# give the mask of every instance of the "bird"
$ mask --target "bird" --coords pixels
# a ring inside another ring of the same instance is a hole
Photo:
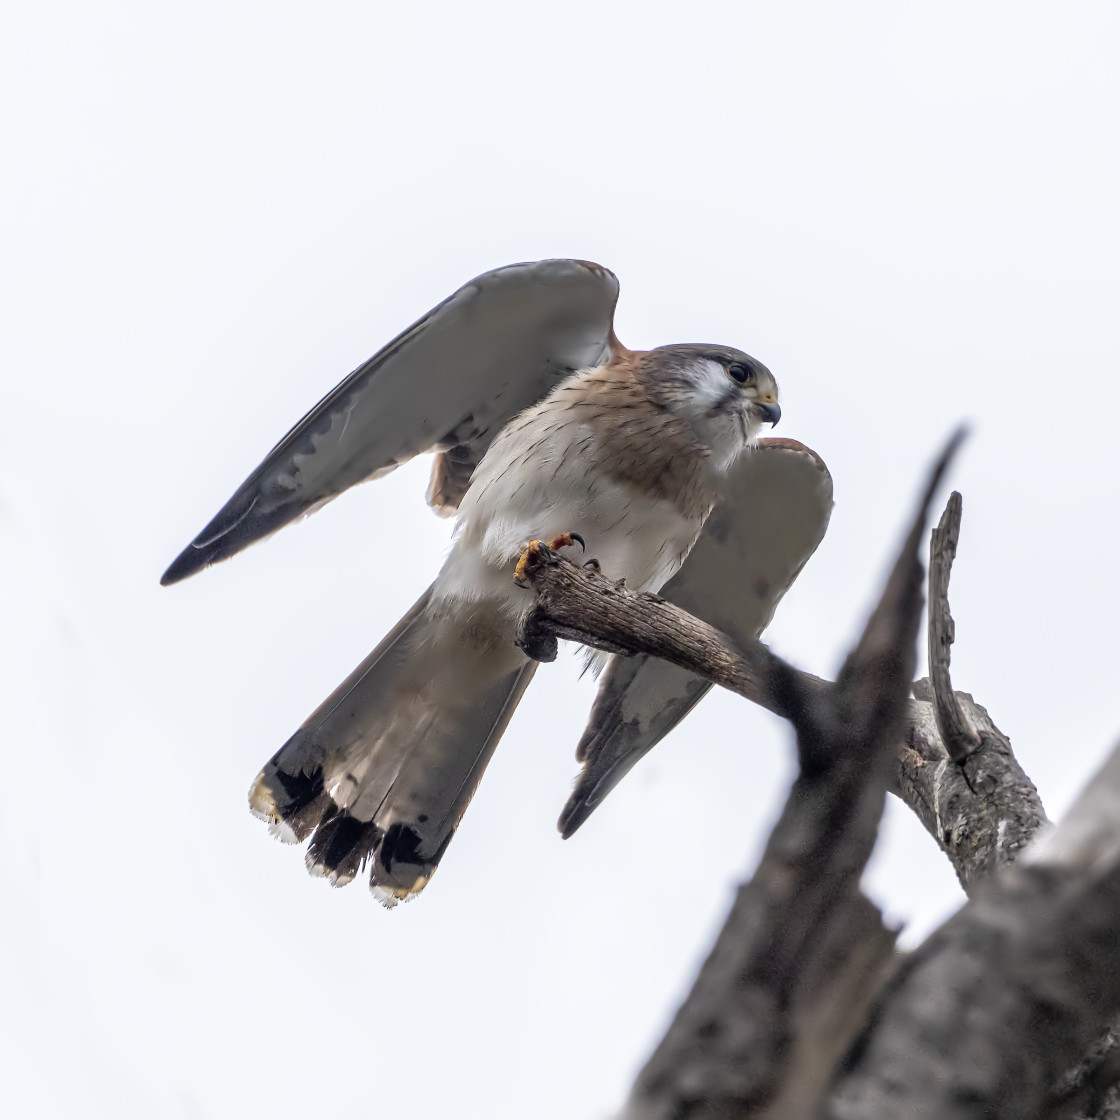
[[[727,345],[681,344],[631,351],[618,340],[613,321],[620,286],[612,271],[588,261],[556,259],[503,266],[467,283],[351,373],[292,428],[165,572],[160,583],[170,585],[233,555],[364,480],[380,477],[419,453],[436,453],[426,500],[438,514],[457,517],[450,549],[434,582],[384,639],[266,763],[249,789],[250,810],[286,843],[304,843],[307,869],[341,887],[368,868],[369,888],[386,907],[418,895],[439,865],[500,738],[537,668],[515,641],[533,598],[517,578],[523,555],[543,544],[589,562],[633,591],[659,592],[737,636],[756,638],[826,530],[832,506],[832,480],[820,457],[793,439],[760,439],[760,429],[781,419],[777,380],[765,364]],[[563,836],[572,835],[627,771],[698,703],[709,682],[654,658],[607,658],[589,725],[576,753],[583,769],[559,822]]]

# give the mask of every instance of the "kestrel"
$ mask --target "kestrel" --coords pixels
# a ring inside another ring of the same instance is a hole
[[[389,906],[422,890],[436,868],[535,667],[513,640],[533,597],[513,579],[518,559],[533,540],[584,548],[607,575],[638,591],[658,592],[715,625],[744,638],[760,635],[778,601],[822,539],[832,507],[831,478],[818,456],[793,440],[758,440],[760,426],[780,419],[777,383],[767,367],[736,348],[714,345],[673,345],[642,352],[622,347],[612,328],[619,283],[610,271],[586,261],[552,260],[503,267],[473,279],[354,371],[290,431],[162,577],[168,585],[232,555],[359,482],[381,476],[417,453],[437,452],[427,500],[441,515],[458,514],[450,552],[435,581],[391,632],[266,764],[249,791],[250,808],[287,842],[308,841],[307,868],[342,886],[368,865],[373,892]],[[559,823],[564,836],[572,833],[633,764],[687,714],[708,688],[708,682],[653,658],[610,658],[578,755],[584,768]]]

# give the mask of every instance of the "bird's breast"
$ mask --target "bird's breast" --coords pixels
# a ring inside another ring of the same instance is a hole
[[[565,533],[578,533],[586,542],[586,554],[568,551],[573,560],[596,559],[610,579],[625,578],[634,589],[655,591],[675,573],[696,540],[715,499],[704,474],[704,453],[688,424],[654,406],[631,380],[614,380],[606,368],[574,377],[505,428],[479,465],[461,505],[453,554],[440,582],[452,572],[474,571],[474,577],[454,580],[456,596],[485,581],[494,592],[498,583],[480,579],[484,570],[495,581],[508,581],[508,570],[531,539],[548,541]]]

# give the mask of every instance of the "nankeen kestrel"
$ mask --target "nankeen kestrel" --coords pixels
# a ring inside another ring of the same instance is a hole
[[[779,420],[778,385],[767,367],[738,349],[717,345],[674,345],[633,352],[619,344],[612,325],[619,284],[607,269],[580,260],[551,260],[498,268],[471,281],[350,374],[281,441],[162,577],[167,585],[232,555],[359,482],[382,475],[416,454],[437,452],[427,500],[439,513],[458,513],[451,550],[434,583],[391,632],[269,761],[250,789],[250,807],[284,840],[308,843],[307,866],[340,886],[368,864],[374,893],[389,905],[422,889],[434,871],[536,666],[513,641],[533,596],[514,582],[515,564],[530,541],[581,541],[605,574],[638,591],[654,591],[738,637],[756,637],[825,532],[832,505],[831,479],[819,457],[796,441],[756,438],[761,425]],[[579,754],[584,769],[559,823],[571,835],[631,765],[685,716],[709,687],[706,681],[653,658],[610,658]]]

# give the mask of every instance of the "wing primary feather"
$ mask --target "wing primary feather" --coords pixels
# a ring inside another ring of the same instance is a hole
[[[567,259],[506,266],[483,274],[469,282],[407,328],[326,394],[275,446],[204,529],[164,572],[161,584],[173,584],[267,536],[358,483],[384,474],[412,457],[436,448],[469,419],[473,424],[471,438],[460,437],[466,457],[477,463],[494,436],[511,418],[544,397],[563,372],[595,364],[608,347],[618,292],[617,279],[603,268]],[[457,463],[438,506],[445,513],[458,504],[470,475]]]

